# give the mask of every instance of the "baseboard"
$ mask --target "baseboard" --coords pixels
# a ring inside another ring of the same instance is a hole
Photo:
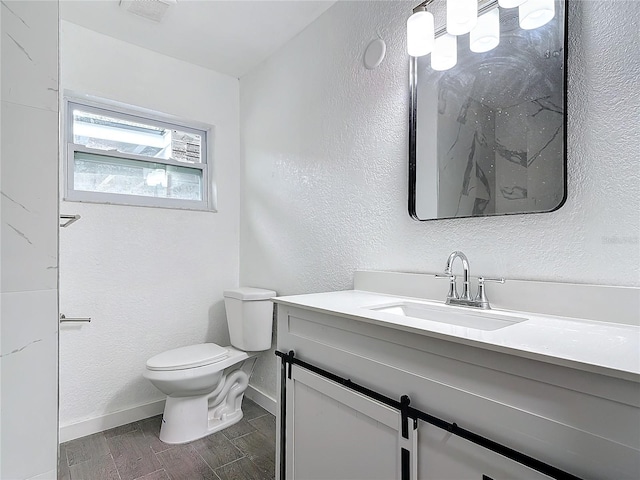
[[[265,393],[259,390],[251,385],[249,385],[245,392],[245,396],[266,410],[270,413],[275,416],[277,409],[277,401]]]
[[[98,417],[71,424],[60,426],[60,444],[64,442],[96,433],[112,428],[154,416],[162,413],[164,409],[165,400],[161,400],[155,402],[112,413]]]
[[[163,413],[165,400],[161,400],[155,402],[112,413],[83,421],[66,425],[61,425],[59,430],[60,438],[60,443],[62,443],[113,428]],[[275,416],[277,409],[277,404],[276,400],[263,392],[250,385],[245,392],[246,397],[250,399]]]

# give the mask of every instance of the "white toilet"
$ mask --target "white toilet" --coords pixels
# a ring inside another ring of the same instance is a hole
[[[241,402],[256,360],[257,352],[267,350],[271,347],[273,306],[269,299],[276,295],[275,291],[246,287],[224,291],[224,296],[231,346],[223,347],[213,343],[200,344],[177,348],[154,356],[147,361],[144,377],[150,380],[154,386],[167,395],[159,439],[168,444],[186,443],[206,436],[236,423],[242,418]]]

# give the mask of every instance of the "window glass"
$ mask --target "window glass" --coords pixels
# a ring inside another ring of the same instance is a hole
[[[213,170],[208,163],[209,134],[211,127],[186,120],[175,123],[175,117],[131,106],[109,104],[101,105],[94,100],[66,99],[66,130],[67,147],[65,167],[65,200],[72,201],[213,211],[215,203],[213,183]]]
[[[192,168],[138,160],[99,155],[76,151],[74,155],[73,168],[73,189],[77,191],[97,192],[114,194],[201,201],[203,200],[203,170],[198,168]]]
[[[202,138],[199,134],[142,123],[83,110],[74,106],[72,114],[72,140],[74,144],[94,149],[112,151],[161,159],[172,159],[180,162],[191,163],[202,163]]]

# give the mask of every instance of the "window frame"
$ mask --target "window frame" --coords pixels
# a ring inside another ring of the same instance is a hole
[[[215,205],[215,190],[212,148],[213,126],[187,120],[142,108],[102,99],[66,93],[64,97],[64,129],[62,133],[64,149],[64,201],[176,209],[216,212]],[[127,159],[149,163],[161,164],[193,169],[202,170],[202,201],[192,200],[79,190],[74,189],[74,161],[76,152],[114,158]],[[75,108],[94,114],[110,116],[114,118],[201,135],[201,163],[192,163],[108,150],[93,149],[73,142],[73,112]]]

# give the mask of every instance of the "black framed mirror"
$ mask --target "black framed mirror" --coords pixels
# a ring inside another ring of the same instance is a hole
[[[481,53],[470,52],[470,33],[457,36],[457,64],[445,71],[433,70],[431,63],[432,54],[410,58],[409,213],[415,220],[423,220],[550,212],[562,207],[566,199],[566,86],[567,1],[555,0],[555,15],[547,24],[533,29],[520,28],[519,8],[501,8],[496,0],[479,1],[479,15],[497,9],[499,13],[499,44],[489,52]],[[435,18],[436,39],[446,34],[444,19]]]

